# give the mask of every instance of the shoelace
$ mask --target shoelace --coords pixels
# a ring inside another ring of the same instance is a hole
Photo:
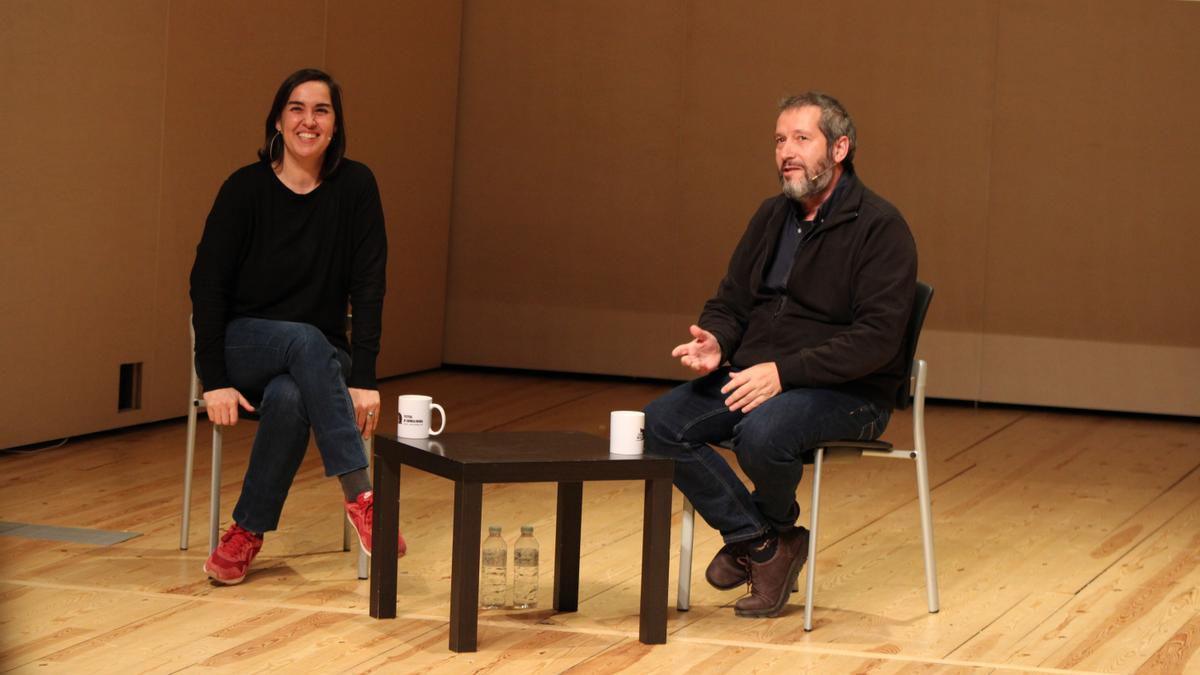
[[[254,538],[248,531],[239,527],[231,529],[222,536],[222,544],[229,544],[232,542],[233,553],[239,557],[244,557],[247,551],[251,550],[254,545]]]
[[[369,531],[371,530],[373,523],[373,496],[362,500],[358,503],[362,509],[364,523]]]
[[[749,595],[753,593],[753,585],[752,581],[753,567],[749,555],[744,555],[737,558],[738,562],[746,569],[746,591]]]
[[[745,566],[747,573],[747,582],[748,592],[753,593],[752,573],[753,569],[753,559],[749,552],[738,560]],[[765,549],[773,543],[777,546],[781,546],[778,537],[764,541],[755,548],[756,551],[761,551]]]

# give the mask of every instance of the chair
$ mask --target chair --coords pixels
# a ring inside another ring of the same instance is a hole
[[[904,346],[911,376],[897,393],[896,405],[898,409],[912,408],[914,449],[897,449],[885,441],[833,440],[824,442],[804,454],[803,462],[814,464],[809,527],[810,531],[805,594],[804,630],[811,631],[818,532],[820,485],[824,459],[835,456],[874,457],[915,460],[917,491],[923,541],[928,609],[931,614],[939,611],[939,604],[933,543],[931,505],[924,426],[924,411],[927,365],[924,360],[914,359],[916,347],[927,310],[933,294],[933,287],[918,280],[913,308],[906,329]],[[693,506],[685,497],[683,509],[677,607],[681,611],[688,611],[690,604],[690,588],[695,515]]]
[[[205,405],[193,358],[190,378],[188,418],[181,531],[179,550],[188,550],[191,496],[198,413]],[[215,550],[219,537],[221,466],[223,443],[223,426],[213,424],[212,445],[212,461],[210,497],[209,553]],[[360,549],[357,564],[357,577],[363,580],[368,579],[369,559],[365,551]],[[350,551],[352,543],[356,538],[347,519],[343,516],[343,551]],[[373,456],[373,438],[367,438],[365,448],[369,466]],[[194,330],[189,316],[189,331],[191,339],[191,353],[194,353]],[[257,414],[241,411],[241,419],[257,420]]]

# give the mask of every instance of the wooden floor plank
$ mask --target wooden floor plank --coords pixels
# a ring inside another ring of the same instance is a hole
[[[1145,507],[1128,514],[1127,518],[1109,529],[1113,531],[1088,553],[1088,559],[1109,563],[1096,578],[1088,581],[1081,594],[1101,583],[1119,566],[1126,564],[1134,548],[1142,546],[1171,521],[1190,508],[1200,494],[1200,471],[1193,471]],[[1069,609],[1076,601],[1076,593],[1045,591],[1034,593],[1021,601],[1020,605],[974,637],[953,654],[958,657],[977,659],[1000,658],[1017,650],[1020,642],[1029,640],[1034,633],[1051,629],[1046,624]],[[1073,556],[1064,552],[1062,564],[1072,564]]]
[[[703,580],[703,569],[722,541],[703,521],[697,524],[691,612],[668,612],[668,644],[650,647],[637,642],[642,485],[624,480],[584,485],[580,611],[561,615],[549,609],[554,547],[554,487],[545,483],[496,485],[485,488],[483,523],[503,524],[510,548],[522,523],[533,523],[542,550],[540,609],[481,611],[479,654],[448,652],[451,483],[408,468],[402,477],[401,522],[411,552],[399,564],[399,620],[379,622],[367,618],[367,584],[355,578],[355,552],[341,552],[341,497],[336,481],[326,478],[314,447],[300,469],[277,532],[271,533],[245,584],[215,588],[199,570],[207,552],[208,426],[200,425],[190,551],[177,551],[184,424],[173,422],[89,437],[40,454],[0,457],[0,520],[142,532],[134,539],[107,548],[0,536],[0,667],[43,672],[408,671],[724,672],[736,667],[761,672],[1200,672],[1196,644],[1200,613],[1200,540],[1200,422],[1186,420],[931,404],[927,415],[942,612],[926,613],[913,467],[908,461],[868,460],[830,464],[825,477],[814,633],[802,631],[802,598],[794,595],[784,615],[774,620],[740,620],[729,607],[741,592],[712,590]],[[568,429],[606,435],[610,409],[639,409],[671,385],[658,382],[459,369],[427,372],[383,383],[385,428],[395,424],[395,395],[429,393],[449,410],[449,428],[458,431]],[[253,437],[253,423],[226,432],[221,517],[228,524]],[[670,598],[674,605],[681,495],[674,493]],[[907,445],[912,418],[898,411],[885,437]],[[798,491],[807,515],[808,476]]]
[[[396,642],[390,650],[352,668],[354,673],[399,672],[462,673],[467,672],[510,673],[563,673],[622,639],[616,637],[575,632],[544,630],[525,630],[502,627],[483,621],[479,627],[479,642],[489,646],[475,653],[455,654],[446,650],[446,632],[429,632],[417,640]]]
[[[1014,651],[1009,662],[1032,663],[1061,668],[1084,668],[1112,672],[1130,672],[1152,661],[1169,662],[1174,658],[1183,659],[1164,672],[1187,672],[1189,668],[1200,669],[1200,661],[1191,662],[1196,650],[1180,650],[1176,658],[1164,646],[1194,632],[1195,617],[1200,611],[1200,480],[1200,475],[1180,485],[1181,499],[1192,499],[1182,510],[1129,552],[1118,565],[1109,568],[1060,609],[1040,623]]]

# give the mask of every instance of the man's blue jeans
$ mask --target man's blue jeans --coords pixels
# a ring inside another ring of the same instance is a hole
[[[876,439],[885,429],[891,413],[862,398],[829,389],[803,388],[789,389],[767,400],[748,414],[729,411],[719,390],[729,381],[730,368],[721,368],[703,377],[681,385],[646,406],[645,451],[675,459],[675,484],[710,525],[721,533],[726,544],[752,540],[772,532],[793,529],[800,513],[794,494],[803,473],[802,454],[824,439]],[[754,484],[752,495],[722,456],[707,444],[730,444],[740,466]]]
[[[344,377],[349,371],[351,357],[331,344],[321,331],[309,324],[252,318],[238,318],[227,324],[225,349],[226,369],[233,386],[255,406],[260,419],[242,489],[232,519],[250,532],[262,533],[276,529],[283,504],[306,451],[311,427],[328,476],[336,476],[367,467],[367,460]]]

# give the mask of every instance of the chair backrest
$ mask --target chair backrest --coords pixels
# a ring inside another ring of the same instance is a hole
[[[907,409],[912,404],[912,389],[910,383],[917,344],[919,339],[925,317],[934,292],[933,286],[917,280],[916,285],[915,298],[910,316],[906,328],[903,347],[906,358],[906,375],[897,392],[896,403],[897,409]]]

